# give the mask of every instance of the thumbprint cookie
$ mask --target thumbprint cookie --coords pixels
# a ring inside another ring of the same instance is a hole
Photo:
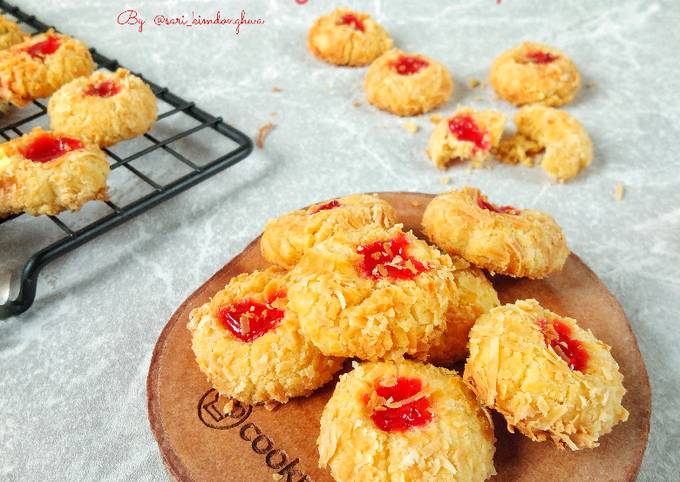
[[[454,265],[457,269],[453,273],[450,301],[448,310],[445,316],[446,320],[446,328],[440,337],[436,339],[428,349],[426,358],[428,362],[441,366],[450,366],[457,362],[465,359],[468,354],[467,345],[469,332],[478,317],[499,305],[497,292],[482,270],[469,264],[461,258],[453,257]]]
[[[192,346],[199,367],[218,392],[246,404],[254,404],[270,402],[286,403],[290,398],[310,395],[312,391],[328,382],[342,366],[343,359],[325,356],[300,334],[297,316],[288,306],[287,292],[290,278],[287,272],[279,268],[272,267],[262,271],[241,274],[232,279],[225,288],[215,294],[212,300],[191,312],[188,328],[192,335]]]
[[[461,190],[454,190],[435,197],[426,208],[422,221],[423,230],[431,241],[451,255],[459,255],[471,263],[495,273],[516,277],[539,279],[561,269],[569,254],[563,231],[551,216],[545,213],[528,209],[521,210],[510,206],[498,206],[490,202],[478,189],[466,187]]]
[[[520,163],[531,167],[539,162],[541,166],[555,181],[561,182],[570,180],[591,164],[593,156],[591,139],[583,126],[574,118],[566,112],[558,109],[537,105],[523,107],[513,116],[517,130],[514,135],[506,139],[501,140],[497,153],[501,161],[512,164]]]
[[[345,8],[338,8],[330,14],[319,17],[312,26],[308,34],[308,48],[316,57],[331,64],[349,66],[362,66],[370,63],[393,46],[392,40],[384,28],[365,13],[355,12]]]
[[[431,110],[441,105],[449,99],[453,91],[454,86],[450,75],[445,66],[423,55],[406,53],[393,48],[374,61],[369,68],[364,83],[367,101],[379,108],[398,115],[405,116],[417,115]]]
[[[62,86],[78,77],[89,75],[93,71],[95,66],[88,48],[80,41],[65,35],[50,30],[0,51],[0,100],[21,107],[38,98],[50,96]]]
[[[316,204],[304,209],[297,210],[271,220],[267,223],[260,242],[260,246],[263,257],[272,263],[291,269],[298,261],[306,250],[336,233],[358,228],[370,224],[377,224],[386,228],[392,226],[396,221],[396,214],[393,207],[376,195],[352,195]]]
[[[114,73],[99,71],[87,77],[81,77],[72,81],[61,88],[51,97],[48,106],[51,129],[69,135],[78,135],[81,139],[105,147],[143,134],[151,128],[156,120],[157,108],[156,97],[145,82],[125,69],[119,69]]]
[[[556,446],[573,450],[596,447],[600,437],[610,432],[617,423],[627,420],[628,413],[621,403],[624,395],[623,378],[608,346],[599,340],[588,330],[581,328],[574,319],[561,316],[544,308],[535,300],[520,300],[515,303],[496,308],[481,316],[470,332],[470,353],[464,372],[464,378],[482,404],[503,414],[511,433],[516,429],[534,441],[551,440]]]
[[[0,218],[23,212],[34,215],[55,215],[64,210],[77,211],[88,201],[108,199],[106,182],[110,170],[106,155],[94,144],[88,143],[75,138],[35,128],[32,132],[0,145]]]
[[[490,157],[492,152],[498,145],[504,130],[505,122],[505,116],[501,112],[490,110],[476,110],[468,108],[460,108],[451,116],[440,121],[434,129],[428,144],[427,153],[430,158],[438,168],[444,169],[453,163],[461,161],[470,161],[474,167],[481,167]]]
[[[432,482],[483,481],[495,474],[493,459],[495,451],[495,441],[493,425],[490,415],[477,401],[474,395],[454,371],[412,361],[400,361],[355,364],[353,371],[342,375],[321,415],[320,434],[317,441],[321,467],[329,467],[333,478],[339,482],[425,481]]]
[[[526,42],[505,52],[496,59],[491,67],[489,80],[497,94],[502,98],[516,105],[538,103],[550,106],[560,106],[571,101],[580,87],[581,82],[579,72],[574,62],[561,51],[543,44],[530,42]]]
[[[369,225],[362,228],[337,234],[307,250],[293,271],[295,275],[289,291],[291,309],[298,315],[302,332],[325,354],[372,360],[401,357],[405,354],[424,357],[432,341],[439,337],[446,327],[445,315],[453,295],[449,286],[454,268],[451,258],[396,225],[391,228]]]
[[[6,49],[25,40],[31,36],[21,30],[17,23],[10,20],[4,16],[0,14],[0,50]]]

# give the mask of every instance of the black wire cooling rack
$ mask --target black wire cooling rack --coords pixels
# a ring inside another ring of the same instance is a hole
[[[89,241],[238,162],[248,156],[252,150],[252,142],[245,134],[225,123],[221,117],[216,117],[149,80],[139,73],[134,73],[147,83],[160,101],[170,109],[158,115],[157,123],[165,119],[170,119],[173,125],[192,125],[163,139],[152,131],[144,135],[145,145],[123,154],[116,151],[115,147],[104,149],[109,158],[112,176],[116,170],[127,170],[129,175],[146,186],[150,192],[122,204],[111,201],[105,202],[108,207],[105,213],[81,227],[75,228],[57,216],[48,216],[62,234],[57,240],[32,254],[22,268],[18,294],[0,306],[0,320],[25,312],[35,300],[39,273],[51,261],[79,247]],[[206,163],[204,159],[197,160],[174,147],[172,143],[181,143],[205,133],[232,141],[215,158]],[[46,103],[37,100],[32,103],[32,112],[19,119],[14,118],[26,109],[9,116],[9,121],[0,117],[0,136],[6,140],[19,136],[30,130],[30,126],[45,120],[47,116]],[[159,152],[182,164],[187,173],[168,182],[157,181],[134,164]],[[0,10],[2,14],[15,18],[17,22],[28,26],[28,31],[43,32],[51,27],[3,0],[0,0]],[[113,71],[121,66],[118,61],[110,59],[91,47],[92,56],[98,67]],[[0,220],[0,250],[4,243],[2,230],[22,215],[16,215]]]

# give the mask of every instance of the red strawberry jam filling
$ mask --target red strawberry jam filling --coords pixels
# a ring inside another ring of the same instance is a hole
[[[323,204],[315,207],[311,210],[309,214],[314,214],[321,211],[334,209],[341,206],[341,203],[337,200],[333,200]]]
[[[497,213],[509,214],[516,215],[521,213],[521,211],[511,206],[497,206],[489,202],[480,196],[477,200],[478,206],[483,209],[491,211]]]
[[[36,58],[44,59],[48,55],[50,55],[56,52],[60,45],[60,40],[56,37],[49,36],[44,40],[36,43],[26,48],[25,50],[31,57]]]
[[[429,65],[427,61],[417,57],[413,56],[400,55],[399,58],[391,63],[391,67],[400,75],[409,75],[414,74],[418,72]]]
[[[426,265],[414,258],[410,257],[407,253],[409,242],[403,233],[393,239],[385,241],[377,241],[368,245],[362,245],[357,248],[357,253],[363,256],[360,267],[364,275],[377,280],[386,277],[393,279],[413,279],[419,274],[429,269]]]
[[[378,384],[375,389],[375,393],[379,398],[378,403],[374,408],[371,418],[378,428],[387,432],[402,432],[414,427],[424,426],[432,420],[432,414],[429,409],[430,405],[429,399],[423,391],[421,380],[416,378],[399,377],[387,387],[384,381]],[[364,394],[364,404],[371,400],[371,394]]]
[[[84,148],[83,143],[78,139],[62,136],[53,136],[49,134],[41,134],[33,139],[30,143],[20,148],[19,150],[23,157],[37,163],[45,163],[58,158],[71,151]]]
[[[87,96],[111,97],[117,94],[121,91],[121,86],[112,80],[108,79],[98,84],[90,84],[83,93]]]
[[[541,51],[530,51],[525,54],[527,59],[532,63],[539,64],[547,64],[552,62],[558,59],[559,57],[550,53]]]
[[[341,18],[341,23],[352,27],[356,30],[363,32],[365,31],[364,25],[362,21],[358,17],[351,13],[347,13],[349,14],[344,14]]]
[[[225,307],[220,310],[218,315],[221,322],[231,333],[243,342],[250,342],[265,334],[274,328],[280,323],[284,316],[284,310],[272,306],[275,300],[285,296],[285,292],[279,291],[270,296],[265,303],[256,302],[250,299],[242,300]]]
[[[584,371],[587,367],[589,356],[581,341],[572,337],[572,330],[568,325],[558,320],[554,320],[550,322],[542,318],[538,323],[544,335],[546,343],[550,345],[554,350],[568,365],[571,370]]]
[[[461,115],[457,115],[449,120],[449,131],[459,140],[474,143],[475,149],[488,150],[490,147],[490,142],[488,132],[480,128],[471,116],[463,114]]]

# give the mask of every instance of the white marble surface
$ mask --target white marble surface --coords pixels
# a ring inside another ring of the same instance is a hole
[[[415,136],[402,129],[403,120],[374,110],[365,104],[362,91],[363,69],[332,68],[315,60],[305,49],[306,30],[317,15],[331,9],[330,3],[313,0],[302,6],[293,1],[219,1],[223,15],[235,16],[245,7],[248,16],[264,18],[265,25],[243,27],[237,37],[231,28],[165,28],[150,26],[153,15],[213,15],[219,2],[148,0],[136,2],[24,0],[20,6],[210,110],[252,135],[268,120],[277,124],[264,147],[235,167],[51,264],[42,274],[36,303],[28,312],[0,325],[0,480],[163,480],[165,473],[147,421],[145,381],[152,349],[163,325],[182,300],[258,234],[267,218],[317,200],[359,191],[404,190],[440,192],[439,173],[423,155],[431,127],[426,115],[415,120],[422,128]],[[565,49],[580,67],[586,83],[595,83],[567,107],[590,131],[595,147],[595,162],[569,185],[552,185],[541,170],[496,165],[490,170],[472,171],[461,165],[449,171],[453,186],[477,185],[499,202],[543,209],[553,214],[565,229],[571,248],[589,264],[621,302],[632,323],[648,367],[654,395],[652,429],[639,480],[671,480],[678,476],[680,434],[678,393],[680,354],[680,160],[679,84],[680,5],[674,1],[558,2],[488,0],[465,2],[347,2],[376,16],[404,49],[423,52],[447,64],[458,84],[452,100],[439,111],[448,114],[458,103],[476,106],[495,105],[511,113],[487,91],[470,90],[465,83],[469,77],[484,78],[491,60],[504,49],[526,38],[543,41]],[[49,222],[22,219],[0,227],[0,264],[14,269],[26,254],[54,234]],[[135,6],[148,21],[142,34],[114,22],[124,5]],[[625,198],[617,203],[611,194],[617,181],[625,186]],[[161,128],[171,131],[179,127],[169,123]],[[363,104],[353,108],[352,98]]]

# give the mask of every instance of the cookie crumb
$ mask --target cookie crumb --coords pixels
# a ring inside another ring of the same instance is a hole
[[[229,399],[225,404],[223,408],[223,414],[227,416],[230,416],[233,411],[234,406],[235,404],[233,399]]]
[[[482,84],[481,83],[478,79],[474,78],[470,78],[468,82],[469,87],[473,89],[478,87]]]
[[[591,89],[595,88],[597,86],[596,82],[591,80],[586,83],[586,88]]]
[[[440,183],[445,185],[450,183],[450,177],[448,176],[441,176],[439,179],[439,181]]]
[[[269,133],[276,125],[268,121],[268,123],[262,126],[259,130],[256,139],[256,144],[258,148],[263,149],[264,145],[264,141],[266,137]]]
[[[272,476],[273,480],[277,481],[282,479],[283,477],[284,476],[278,473],[273,473]]]
[[[429,117],[431,124],[437,124],[441,121],[442,117],[440,114],[434,114]]]
[[[359,100],[355,99],[353,100],[352,101],[352,106],[356,108],[362,107],[361,106],[361,102]]]
[[[622,183],[619,182],[615,184],[613,195],[615,200],[620,202],[623,198],[624,194],[624,189]]]
[[[404,129],[409,132],[413,134],[415,134],[420,128],[419,124],[418,126],[414,121],[408,121],[403,124]]]
[[[284,90],[280,88],[275,86],[276,87],[272,87],[272,92],[275,93],[279,93],[283,91]]]
[[[270,112],[270,116],[276,116],[279,114],[276,112]]]

